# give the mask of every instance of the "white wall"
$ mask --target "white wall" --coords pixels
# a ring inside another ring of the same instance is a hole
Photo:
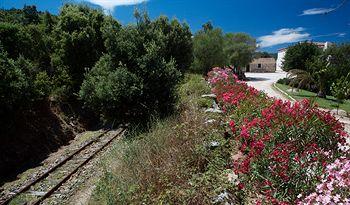
[[[284,59],[286,52],[286,50],[280,50],[282,51],[278,51],[278,53],[276,63],[276,71],[282,71],[282,67]]]

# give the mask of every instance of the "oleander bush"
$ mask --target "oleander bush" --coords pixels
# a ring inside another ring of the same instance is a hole
[[[325,193],[336,203],[342,201],[347,202],[349,198],[345,191],[349,189],[348,174],[343,171],[339,174],[346,182],[342,183],[343,191],[332,192],[338,188],[328,189],[330,192],[321,192],[311,193],[319,190],[321,186],[326,189],[322,184],[315,189],[318,183],[327,183],[332,177],[330,164],[334,162],[344,170],[348,169],[347,165],[341,166],[336,159],[342,157],[349,159],[349,147],[348,136],[343,127],[330,113],[320,110],[306,100],[292,104],[288,102],[271,98],[242,82],[237,79],[230,69],[214,68],[208,75],[212,90],[217,96],[218,100],[228,119],[227,125],[232,135],[232,140],[239,142],[242,156],[233,161],[233,172],[239,176],[239,188],[255,194],[256,203],[279,204],[290,204],[301,203],[304,197],[311,194],[304,200],[310,204],[316,203],[317,194],[321,195]]]

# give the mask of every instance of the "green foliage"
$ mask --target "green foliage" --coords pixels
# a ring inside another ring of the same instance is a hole
[[[192,69],[197,72],[204,74],[206,74],[211,68],[219,66],[224,66],[228,64],[228,60],[225,54],[223,49],[225,45],[225,41],[222,30],[218,28],[214,29],[207,29],[201,30],[194,35],[193,41],[194,51],[193,49],[194,61]]]
[[[28,85],[26,81],[25,76],[21,69],[17,67],[12,59],[7,58],[6,53],[2,52],[0,54],[0,77],[1,81],[0,86],[0,93],[1,101],[0,99],[1,107],[1,111],[14,108],[16,106],[27,89]]]
[[[38,12],[35,5],[30,5],[32,6],[25,5],[22,11],[23,11],[23,22],[25,25],[30,24],[38,24],[39,22],[40,21]]]
[[[305,42],[291,47],[287,51],[284,65],[284,69],[289,71],[290,75],[293,79],[292,81],[293,85],[312,91],[318,91],[318,96],[323,98],[332,93],[330,89],[332,84],[350,73],[350,44],[333,45],[325,51],[321,51],[317,46],[311,43]],[[294,67],[298,67],[301,69],[289,69]]]
[[[13,8],[8,10],[2,9],[0,9],[0,22],[6,22],[16,24],[21,24],[23,21],[23,13],[21,9],[17,9]]]
[[[277,53],[260,52],[259,52],[254,52],[253,57],[254,58],[273,58],[277,59]]]
[[[0,52],[0,76],[1,82],[0,86],[1,106],[1,112],[8,111],[14,109],[27,108],[33,103],[37,101],[41,100],[50,93],[51,82],[46,72],[41,72],[28,60],[20,57],[15,61],[7,57],[7,54],[4,52]]]
[[[189,36],[187,27],[183,27],[174,20],[170,24],[166,17],[161,17],[154,21],[150,21],[147,15],[137,13],[137,24],[122,27],[112,19],[108,19],[106,24],[102,28],[103,37],[105,38],[105,44],[109,57],[103,60],[104,64],[117,65],[123,65],[126,71],[136,77],[138,84],[136,87],[140,90],[140,94],[131,99],[130,103],[121,102],[115,106],[122,112],[130,116],[146,117],[154,114],[162,116],[168,114],[173,110],[177,97],[175,93],[176,86],[180,79],[181,74],[180,71],[183,71],[179,66],[187,67],[190,62],[179,55],[182,53],[191,52],[191,44],[183,43],[175,39],[184,38],[183,33]],[[91,91],[98,88],[84,90],[85,96],[94,96],[95,94]],[[91,87],[98,86],[96,83],[86,83],[87,78],[83,84],[82,90],[86,84]],[[87,98],[82,98],[86,106],[94,108],[97,106],[88,106],[92,101],[86,101]],[[106,99],[100,98],[96,98],[95,104],[102,103]],[[170,48],[174,43],[178,43],[178,47],[171,50]],[[100,109],[93,109],[95,112],[100,111]],[[122,115],[115,115],[116,118]],[[101,74],[93,73],[97,76]],[[121,103],[126,103],[122,107]],[[112,68],[117,66],[108,66]]]
[[[208,108],[212,106],[213,100],[212,99],[204,98],[199,97],[203,94],[207,94],[210,93],[210,89],[206,84],[206,83],[205,79],[201,76],[197,74],[186,74],[181,85],[178,89],[179,97],[180,97],[179,102],[179,109],[181,109],[189,103],[193,103],[199,107],[204,107]],[[183,104],[181,102],[187,102]]]
[[[87,73],[79,94],[82,99],[88,107],[103,114],[106,117],[123,117],[126,115],[135,114],[137,113],[131,113],[137,106],[137,99],[141,96],[142,84],[135,74],[131,73],[123,66],[115,66],[112,61],[110,56],[106,55],[101,57],[101,58],[91,70]]]
[[[337,99],[339,103],[343,102],[343,100],[348,99],[346,98],[350,97],[350,75],[349,73],[347,77],[343,76],[343,77],[334,82],[333,83],[331,87],[331,92],[333,96]]]
[[[69,74],[73,80],[73,91],[78,91],[79,88],[83,80],[84,73],[86,68],[91,68],[100,57],[105,50],[102,35],[101,29],[103,25],[105,17],[102,11],[91,9],[86,6],[78,5],[71,5],[67,4],[62,7],[57,24],[54,29],[54,41],[56,42],[55,49],[57,60],[61,61],[61,64],[67,67]]]
[[[19,26],[21,25],[4,22],[0,22],[0,43],[2,44],[3,48],[8,54],[9,58],[17,58],[22,52],[22,48],[26,48],[30,46],[26,43],[27,36],[26,35],[21,28],[23,27]]]
[[[332,76],[330,76],[334,79],[338,79],[342,77],[347,76],[350,72],[350,43],[344,43],[346,44],[334,45],[332,46],[326,50],[324,56],[328,56],[329,64],[332,70]]]
[[[43,13],[36,10],[36,6],[26,6],[20,10],[0,10],[0,41],[1,48],[4,52],[2,58],[11,68],[9,74],[16,83],[17,92],[12,94],[23,100],[20,93],[24,93],[25,98],[32,102],[49,97],[61,101],[77,100],[78,94],[85,105],[97,114],[102,115],[109,119],[119,119],[125,116],[148,116],[155,113],[163,115],[173,110],[176,99],[175,90],[182,73],[188,70],[193,61],[192,44],[192,35],[188,25],[175,19],[170,20],[166,17],[162,16],[153,21],[144,13],[136,13],[136,24],[122,27],[119,23],[110,16],[105,15],[102,10],[92,9],[83,5],[67,4],[62,7],[58,16],[54,16],[47,12]],[[17,99],[10,102],[18,102],[22,100]]]
[[[201,76],[197,74],[185,75],[185,81],[180,85],[178,90],[181,97],[180,104],[184,104],[184,109],[175,116],[164,120],[156,120],[147,132],[130,131],[127,138],[114,144],[113,150],[103,159],[102,163],[104,170],[104,174],[97,185],[90,203],[95,204],[137,204],[141,203],[150,204],[211,204],[221,192],[228,192],[231,198],[235,198],[235,185],[227,180],[227,174],[226,165],[231,163],[231,156],[233,144],[231,139],[222,138],[222,130],[219,126],[220,122],[219,116],[209,116],[219,121],[210,125],[202,123],[209,118],[199,108],[195,101],[210,89]],[[211,147],[210,144],[214,141],[218,143],[218,147]]]
[[[251,62],[253,54],[256,49],[256,40],[247,34],[243,33],[229,33],[225,35],[225,46],[224,50],[229,59],[229,63],[235,67],[243,67],[247,65]]]
[[[231,65],[237,68],[239,67],[243,67],[250,63],[256,48],[256,40],[247,34],[243,33],[231,33],[223,34],[222,30],[218,28],[213,28],[211,22],[204,24],[202,30],[198,31],[195,35],[193,39],[194,51],[193,53],[194,57],[194,62],[192,66],[193,70],[200,73],[205,74],[214,67],[221,67]]]
[[[293,46],[290,46],[287,51],[284,60],[283,65],[283,69],[284,71],[288,71],[293,69],[297,69],[307,71],[309,72],[309,69],[307,65],[307,62],[311,60],[321,54],[321,49],[316,46],[315,44],[307,42],[302,42],[304,43],[298,43]]]

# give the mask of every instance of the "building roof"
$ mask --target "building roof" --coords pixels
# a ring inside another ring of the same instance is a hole
[[[252,59],[254,60],[250,63],[255,64],[263,64],[261,63],[266,64],[271,64],[269,63],[273,64],[277,62],[276,61],[274,58],[258,58],[256,59]]]
[[[278,49],[278,52],[282,52],[287,50],[289,48],[286,47]]]
[[[329,41],[323,42],[318,42],[310,41],[306,41],[306,42],[315,44],[317,46],[320,48],[326,48],[328,46],[334,44],[331,42],[327,42]],[[278,49],[278,52],[283,52],[289,49],[287,48],[289,47],[286,47]],[[301,41],[297,43],[301,43],[304,41]]]

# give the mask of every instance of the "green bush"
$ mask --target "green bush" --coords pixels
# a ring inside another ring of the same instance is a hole
[[[0,78],[1,80],[0,87],[1,107],[2,111],[7,111],[17,108],[15,109],[27,108],[35,102],[43,99],[48,96],[51,91],[51,81],[47,73],[39,70],[28,60],[23,58],[22,56],[15,60],[9,59],[6,52],[0,52]]]
[[[115,117],[123,117],[130,114],[135,115],[134,110],[138,106],[137,99],[141,96],[142,84],[135,74],[130,73],[124,66],[115,66],[112,61],[110,56],[106,55],[101,58],[91,70],[86,74],[85,79],[82,85],[79,93],[80,97],[84,102],[86,106],[99,113],[102,113],[106,118]]]
[[[317,45],[312,43],[306,42],[301,42],[303,43],[298,43],[294,45],[289,47],[285,55],[284,61],[283,64],[283,69],[284,71],[288,71],[293,69],[297,69],[302,70],[309,72],[311,68],[308,67],[307,63],[312,60],[316,57],[320,55],[322,51],[321,49],[317,47]]]
[[[55,53],[56,61],[60,61],[59,63],[68,69],[68,74],[71,75],[73,92],[78,91],[84,77],[85,69],[93,67],[105,50],[101,29],[105,20],[105,16],[100,10],[92,9],[86,6],[80,5],[73,5],[67,4],[62,7],[58,20],[53,32],[53,38],[55,42]]]
[[[21,99],[28,87],[27,81],[25,76],[21,69],[16,66],[14,61],[8,58],[6,53],[2,52],[0,54],[0,80],[1,78],[0,87],[0,97],[1,97],[0,101],[1,105],[0,107],[4,110],[11,109],[17,105]]]
[[[289,85],[291,80],[288,78],[282,78],[278,80],[277,79],[277,83],[287,85]]]

